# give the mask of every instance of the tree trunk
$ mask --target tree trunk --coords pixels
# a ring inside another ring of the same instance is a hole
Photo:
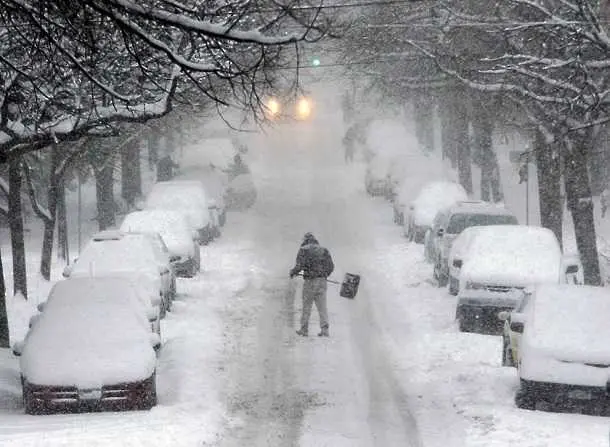
[[[96,186],[97,212],[98,225],[100,232],[115,225],[115,213],[116,205],[114,201],[113,188],[113,168],[112,163],[106,162],[101,168],[95,170]]]
[[[589,136],[573,135],[572,145],[565,158],[565,185],[568,207],[572,215],[578,251],[583,265],[584,273],[584,283],[590,285],[601,285],[601,279],[597,249],[594,218],[589,176],[587,170],[587,161]]]
[[[416,135],[420,149],[425,153],[431,153],[434,149],[434,135],[433,110],[431,101],[426,97],[422,95],[416,95],[414,102],[414,115]]]
[[[469,121],[467,108],[463,101],[456,99],[453,118],[455,135],[454,136],[455,145],[457,157],[457,165],[459,182],[470,196],[473,192],[471,157],[469,134]]]
[[[457,168],[457,147],[454,140],[455,138],[455,127],[453,123],[454,106],[449,94],[444,95],[444,99],[440,101],[438,109],[441,126],[441,134],[442,158],[450,160],[451,165],[453,168]]]
[[[54,238],[54,232],[56,220],[56,211],[58,188],[58,179],[57,171],[60,155],[60,151],[55,144],[52,148],[51,163],[49,179],[49,186],[47,198],[47,203],[48,217],[43,220],[44,224],[40,271],[43,278],[48,281],[50,280],[50,273],[52,258],[52,253]]]
[[[562,246],[562,230],[563,208],[561,193],[561,168],[560,157],[561,149],[556,143],[552,146],[546,145],[543,134],[537,133],[534,138],[534,154],[536,158],[536,165],[538,181],[539,206],[542,226],[553,231]]]
[[[22,183],[21,170],[22,158],[17,158],[9,160],[9,225],[11,233],[11,243],[13,262],[13,291],[15,295],[21,293],[27,300],[27,283],[24,232],[21,197],[21,187]]]
[[[159,149],[160,145],[161,133],[159,127],[159,123],[155,123],[150,126],[149,132],[147,134],[147,143],[148,153],[149,169],[154,169],[159,159]]]
[[[498,202],[503,201],[497,157],[493,149],[492,139],[493,129],[493,123],[488,112],[481,101],[477,101],[474,110],[472,123],[474,136],[475,152],[477,155],[477,161],[481,171],[480,187],[481,195],[481,199],[485,201]]]
[[[68,237],[67,218],[65,186],[65,175],[62,175],[57,184],[57,200],[56,204],[57,210],[57,232],[58,254],[58,259],[65,261],[69,260],[69,244]]]
[[[123,146],[121,152],[121,195],[131,209],[135,204],[136,199],[141,195],[141,181],[140,154],[139,139],[134,137]]]
[[[1,251],[0,254],[0,348],[10,348],[10,342],[8,318],[6,307],[6,288],[4,278],[4,274],[3,269]]]

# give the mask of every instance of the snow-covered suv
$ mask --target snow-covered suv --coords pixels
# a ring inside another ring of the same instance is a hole
[[[435,236],[438,240],[436,245],[438,248],[433,259],[434,265],[434,277],[440,287],[446,286],[449,279],[449,266],[448,261],[453,242],[456,238],[464,229],[475,226],[504,225],[517,225],[518,221],[514,214],[504,206],[482,201],[461,201],[451,207],[443,213],[443,219],[440,223]]]
[[[569,282],[569,275],[583,271],[580,263],[572,257],[564,258],[558,240],[550,229],[537,226],[507,225],[482,227],[470,245],[460,272],[458,299],[456,311],[456,316],[461,331],[470,331],[500,334],[504,323],[497,318],[500,311],[512,311],[518,303],[526,287],[541,284],[556,284]]]

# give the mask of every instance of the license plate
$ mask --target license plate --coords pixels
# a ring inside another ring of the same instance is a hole
[[[101,389],[86,389],[82,390],[79,390],[78,395],[79,393],[79,399],[82,400],[100,400],[102,396],[102,392]]]
[[[591,391],[585,390],[581,390],[575,389],[577,390],[572,390],[568,391],[568,398],[578,400],[591,400],[592,396],[592,395]]]

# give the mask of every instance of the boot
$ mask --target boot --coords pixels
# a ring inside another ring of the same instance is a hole
[[[329,337],[329,329],[327,328],[322,328],[320,333],[319,331],[318,336],[320,337]]]
[[[297,334],[301,336],[306,337],[308,336],[308,328],[304,327],[300,328],[302,329],[296,331]]]

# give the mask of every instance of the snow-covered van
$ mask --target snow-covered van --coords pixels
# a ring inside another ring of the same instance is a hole
[[[460,272],[458,298],[456,316],[461,331],[474,331],[498,333],[502,330],[502,322],[497,318],[498,312],[511,310],[516,306],[526,287],[541,284],[553,284],[566,283],[571,275],[576,275],[582,283],[582,267],[577,258],[563,256],[559,242],[551,230],[537,226],[509,225],[499,225],[481,228],[469,246]]]

